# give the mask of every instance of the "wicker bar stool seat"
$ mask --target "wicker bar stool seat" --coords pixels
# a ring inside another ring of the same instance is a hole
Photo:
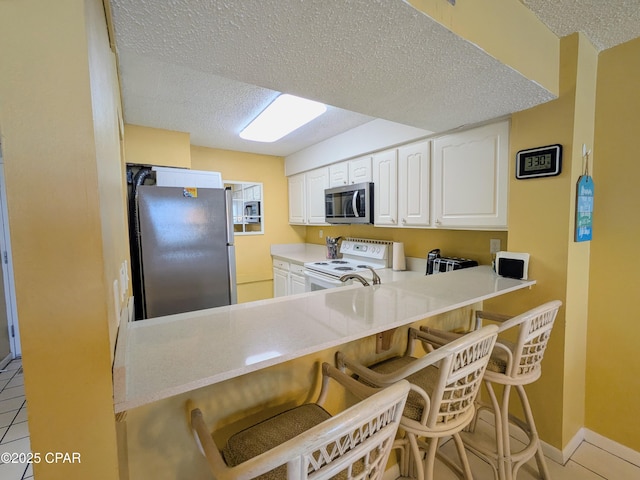
[[[405,435],[394,443],[400,454],[400,472],[402,477],[412,477],[421,480],[432,480],[434,476],[434,465],[439,443],[442,438],[453,437],[460,459],[460,466],[444,456],[438,457],[456,473],[468,480],[472,479],[471,469],[459,433],[473,420],[475,400],[497,336],[497,326],[487,326],[436,349],[428,347],[432,342],[439,347],[444,339],[410,328],[409,339],[404,356],[391,358],[370,367],[365,366],[339,352],[336,357],[338,367],[343,370],[349,369],[363,382],[380,387],[391,385],[395,382],[405,380],[410,383],[411,388],[403,414],[400,429]],[[419,342],[425,345],[428,353],[420,357],[413,357],[414,346]]]
[[[378,389],[365,386],[326,363],[322,365],[323,376],[321,392],[316,403],[306,404],[290,409],[232,435],[223,449],[218,449],[198,407],[189,404],[191,426],[198,446],[208,462],[211,471],[217,480],[294,480],[311,478],[321,480],[332,478],[343,480],[380,480],[386,466],[409,390],[409,384],[405,382],[392,388]],[[337,383],[358,398],[358,402],[333,416],[324,409],[323,405],[327,397],[330,383]]]

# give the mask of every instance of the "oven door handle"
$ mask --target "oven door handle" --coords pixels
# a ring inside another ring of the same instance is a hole
[[[306,277],[314,278],[320,280],[338,285],[340,285],[343,283],[336,277],[305,269],[303,272]]]

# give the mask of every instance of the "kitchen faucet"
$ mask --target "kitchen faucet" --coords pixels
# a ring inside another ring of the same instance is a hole
[[[355,279],[359,281],[364,286],[370,286],[369,282],[361,276],[357,274],[353,273],[349,273],[344,275],[340,277],[341,282],[345,282],[351,279]]]
[[[373,285],[377,285],[381,284],[381,280],[379,276],[371,266],[367,266],[365,267],[372,271],[373,279]]]

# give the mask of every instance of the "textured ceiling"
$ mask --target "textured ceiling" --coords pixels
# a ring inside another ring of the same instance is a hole
[[[588,36],[590,40],[599,51],[610,48],[640,36],[640,0],[521,0],[521,2],[534,12],[542,22],[546,24],[559,38],[575,32],[581,32]]]
[[[548,91],[454,34],[401,0],[172,0],[110,0],[122,83],[125,122],[188,132],[194,145],[285,156],[378,117],[434,133],[495,118],[553,99]],[[272,144],[244,141],[237,136],[240,130],[282,91],[330,104],[330,111],[305,127]],[[543,13],[559,2],[521,0]]]

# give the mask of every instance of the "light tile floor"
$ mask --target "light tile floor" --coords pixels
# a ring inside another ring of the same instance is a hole
[[[0,454],[7,452],[13,454],[16,460],[20,460],[19,454],[30,454],[30,442],[27,421],[27,409],[24,390],[24,384],[21,358],[9,363],[0,373]],[[0,462],[0,480],[19,480],[33,478],[32,467],[25,463]]]
[[[566,464],[562,465],[545,456],[550,476],[554,480],[631,480],[640,479],[640,467],[610,453],[590,443],[583,441]],[[493,480],[493,473],[491,467],[475,455],[468,453],[468,457],[475,480]],[[493,441],[493,429],[492,418],[485,413],[481,415],[476,428],[476,436],[479,436],[481,445],[485,441]],[[539,478],[535,459],[532,459],[518,471],[517,480],[535,480]],[[435,478],[439,480],[455,480],[459,478],[441,462],[437,462],[434,473]],[[444,453],[458,464],[458,457],[452,440],[440,448]],[[512,446],[517,452],[518,434],[512,434]]]
[[[10,362],[0,374],[0,454],[4,452],[30,454],[30,443],[27,422],[27,408],[25,398],[21,358]],[[640,479],[640,467],[626,461],[587,442],[583,442],[567,463],[563,466],[547,458],[548,467],[553,480],[630,480]],[[13,480],[34,479],[32,467],[21,463],[0,463],[0,480]],[[469,457],[475,480],[494,480],[490,467],[470,453]],[[520,470],[517,480],[532,480],[538,478],[534,460]],[[435,470],[435,477],[439,480],[454,480],[458,477],[438,461]],[[457,460],[453,442],[448,442],[442,448],[443,452]],[[477,428],[488,431],[492,428],[488,423],[480,421]]]

